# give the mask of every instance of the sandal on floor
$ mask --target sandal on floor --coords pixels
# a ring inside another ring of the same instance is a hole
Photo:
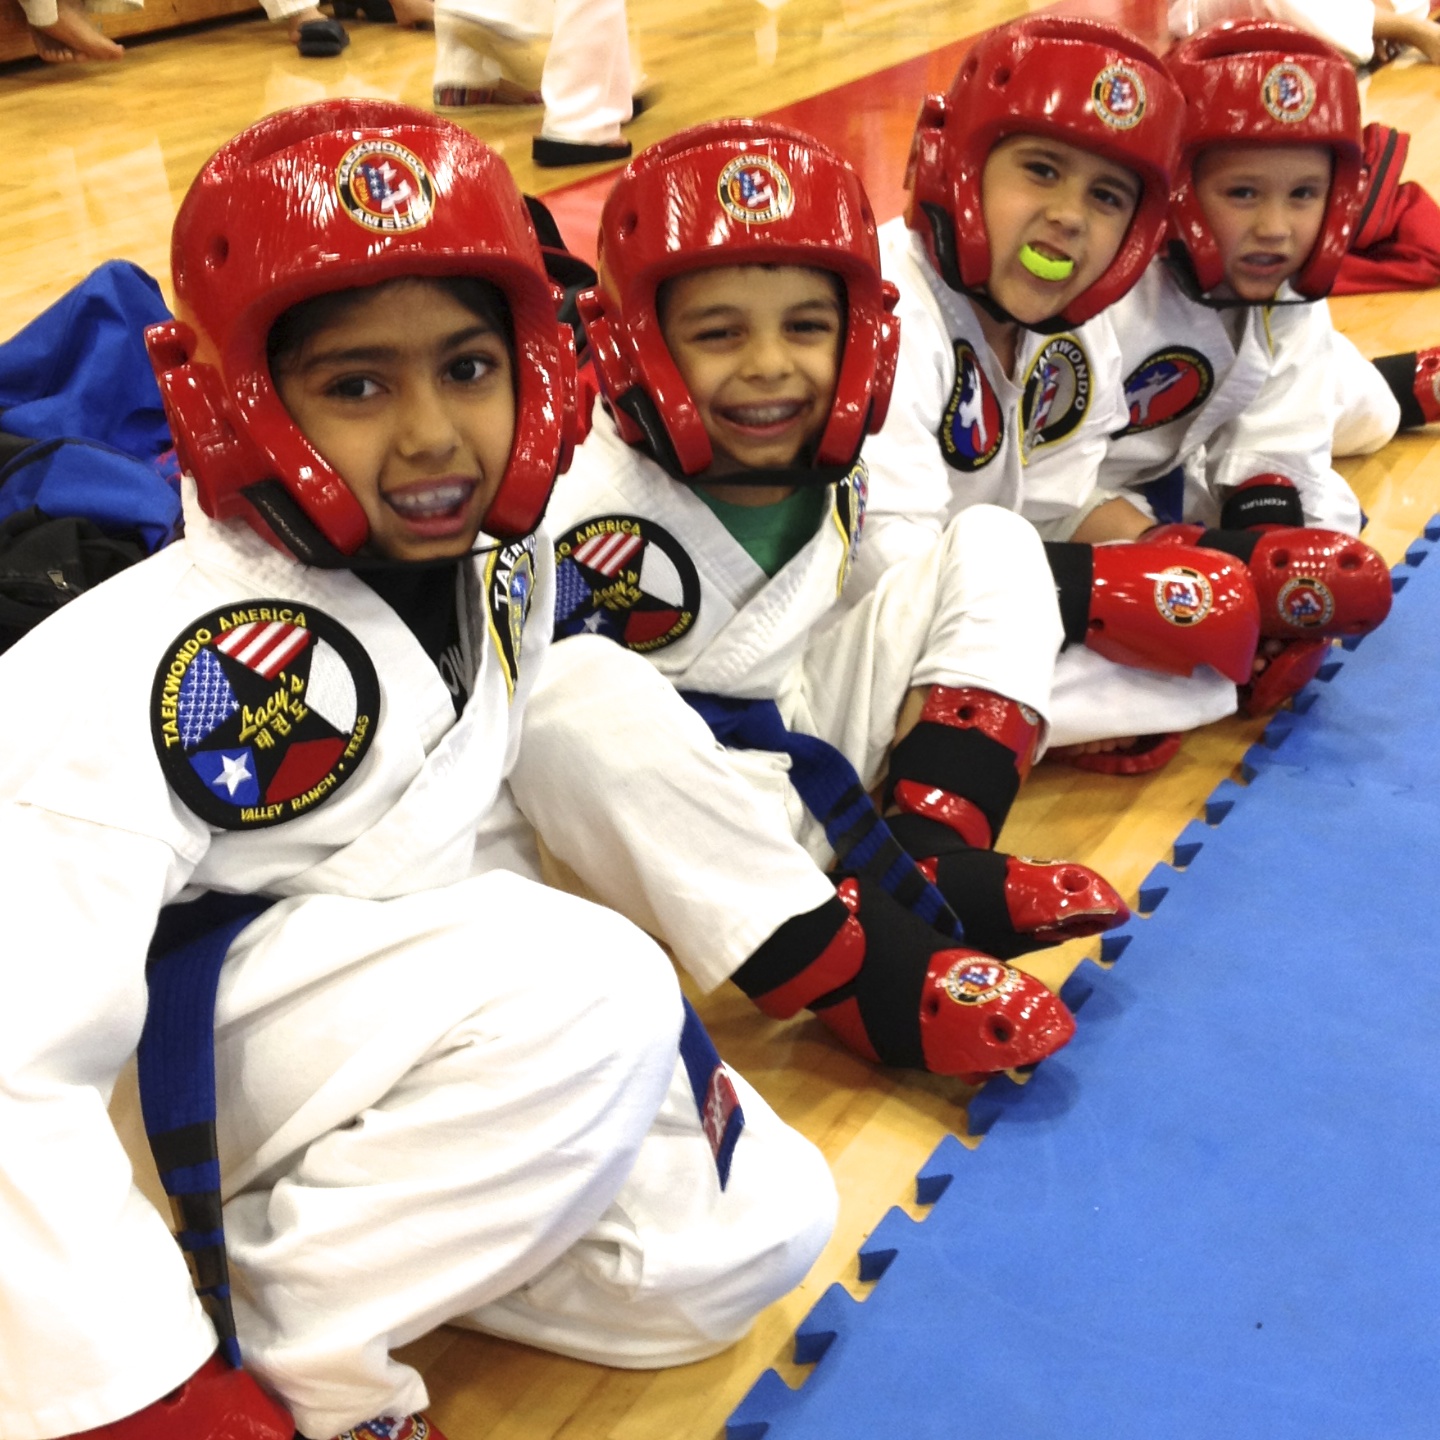
[[[630,141],[588,143],[567,141],[543,136],[536,136],[532,143],[532,157],[535,163],[545,169],[600,162],[611,162],[629,158],[632,152]]]
[[[501,79],[491,86],[436,85],[432,91],[432,103],[435,110],[462,110],[493,106],[538,106],[544,103],[540,91],[528,91],[505,79]]]
[[[1096,773],[1119,775],[1137,775],[1150,773],[1163,767],[1180,750],[1184,735],[1177,733],[1141,735],[1131,745],[1121,749],[1095,753],[1065,753],[1073,747],[1066,747],[1050,752],[1047,757],[1079,769]]]
[[[299,28],[296,43],[299,54],[307,58],[332,58],[340,55],[350,42],[348,34],[338,20],[328,18],[304,22]]]

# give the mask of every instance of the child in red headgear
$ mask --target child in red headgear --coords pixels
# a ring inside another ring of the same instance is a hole
[[[981,501],[1002,504],[1031,520],[1044,538],[1068,643],[1056,677],[1079,665],[1092,689],[1141,718],[1144,730],[1169,730],[1231,712],[1237,681],[1248,674],[1257,626],[1253,593],[1239,565],[1209,552],[1166,553],[1094,546],[1082,523],[1097,501],[1097,475],[1112,432],[1125,423],[1119,350],[1105,312],[1143,273],[1163,235],[1184,101],[1160,61],[1128,33],[1106,23],[1036,15],[979,36],[946,92],[922,106],[910,159],[907,214],[881,231],[886,271],[901,289],[902,340],[894,404],[865,455],[872,471],[870,550],[861,552],[849,594],[862,596],[875,576],[925,546],[949,519]],[[1069,688],[1058,687],[1050,715],[1052,745],[1074,741]]]
[[[1168,62],[1187,96],[1186,137],[1172,207],[1174,243],[1109,315],[1120,344],[1129,416],[1112,440],[1100,472],[1101,492],[1112,497],[1085,522],[1096,538],[1170,538],[1226,551],[1246,565],[1260,600],[1262,646],[1255,678],[1241,690],[1243,704],[1257,712],[1274,707],[1316,673],[1332,636],[1363,634],[1383,620],[1392,600],[1388,566],[1356,537],[1362,524],[1359,502],[1330,464],[1341,389],[1393,402],[1375,370],[1339,342],[1324,301],[1348,247],[1363,192],[1359,100],[1354,74],[1343,56],[1304,30],[1263,21],[1238,21],[1210,28],[1179,46]],[[1369,389],[1336,379],[1354,373],[1356,362],[1368,373]],[[1156,517],[1188,524],[1152,531]],[[1114,712],[1095,723],[1127,728]]]
[[[1042,732],[1058,620],[1038,539],[1019,519],[991,506],[970,512],[842,619],[837,598],[863,538],[867,472],[856,454],[888,404],[896,340],[868,202],[851,167],[815,139],[775,125],[735,119],[692,128],[645,152],[619,177],[602,214],[599,287],[578,300],[607,406],[551,504],[558,570],[556,643],[533,701],[513,790],[545,842],[601,897],[664,938],[704,987],[732,979],[769,1015],[784,1019],[807,1007],[868,1059],[978,1076],[1041,1057],[1069,1037],[1070,1015],[1040,983],[995,959],[1117,924],[1127,911],[1109,886],[1079,865],[1041,865],[998,854],[993,845]],[[926,699],[920,721],[890,754],[902,703],[912,686]],[[866,792],[878,784],[894,817],[887,830]]]
[[[520,745],[522,711],[550,637],[552,545],[533,531],[566,448],[574,359],[525,209],[501,159],[456,126],[389,102],[334,101],[275,115],[246,130],[205,165],[177,216],[172,262],[181,319],[148,337],[187,479],[185,538],[73,602],[0,658],[5,694],[50,697],[42,726],[11,705],[0,742],[0,900],[7,1036],[0,1059],[0,1234],[4,1241],[0,1431],[16,1440],[83,1434],[117,1440],[435,1437],[421,1377],[391,1350],[447,1319],[604,1364],[644,1367],[691,1361],[725,1347],[806,1271],[830,1231],[836,1196],[822,1157],[720,1063],[657,948],[621,918],[510,874],[495,805]],[[105,1110],[116,1075],[139,1042],[141,1104],[201,1295],[164,1223],[142,1198]]]

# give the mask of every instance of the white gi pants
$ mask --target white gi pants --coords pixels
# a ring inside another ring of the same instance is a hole
[[[1395,437],[1400,424],[1400,405],[1376,366],[1362,355],[1348,337],[1337,331],[1335,335],[1335,380],[1339,413],[1336,421],[1332,449],[1334,455],[1353,456],[1374,453]]]
[[[493,37],[499,36],[502,49],[513,46],[517,55],[550,37],[539,84],[545,106],[542,135],[579,143],[612,143],[620,140],[620,128],[632,115],[632,76],[625,0],[437,0],[435,87],[484,88],[503,76],[503,66],[495,58]],[[526,85],[535,83],[530,75],[509,76]]]
[[[821,826],[805,812],[788,778],[788,757],[767,752],[722,749],[697,715],[648,661],[602,639],[580,636],[552,646],[527,707],[521,758],[510,780],[519,804],[553,854],[570,866],[597,896],[669,943],[679,962],[708,990],[724,981],[787,919],[816,908],[835,893],[822,868],[832,856]],[[1053,583],[1038,536],[1028,522],[995,507],[975,506],[962,513],[923,557],[887,571],[862,601],[817,635],[777,704],[789,728],[825,739],[843,753],[868,785],[877,780],[910,687],[939,684],[985,688],[1047,713],[1053,657],[1062,639]]]
[[[20,5],[28,23],[38,29],[57,24],[59,17],[58,0],[20,0]],[[85,0],[83,8],[92,13],[121,13],[143,8],[143,0]]]
[[[421,1410],[428,1401],[421,1377],[389,1351],[451,1318],[578,1357],[636,1368],[690,1362],[734,1342],[763,1307],[796,1285],[832,1229],[837,1200],[823,1158],[734,1076],[747,1118],[723,1193],[677,1048],[682,1012],[668,961],[618,916],[499,871],[454,886],[379,903],[325,895],[280,902],[241,933],[227,958],[217,1005],[219,1132],[240,1341],[249,1367],[284,1399],[304,1435],[327,1438],[373,1416]]]

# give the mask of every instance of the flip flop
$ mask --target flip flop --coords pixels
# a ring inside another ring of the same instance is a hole
[[[305,22],[299,28],[296,41],[298,52],[304,58],[332,58],[340,55],[350,42],[348,34],[338,20],[327,18]]]

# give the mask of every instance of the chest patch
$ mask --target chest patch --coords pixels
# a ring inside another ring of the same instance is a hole
[[[868,470],[863,461],[857,460],[848,475],[836,485],[833,499],[832,520],[845,543],[837,583],[837,595],[841,592],[856,553],[863,524],[868,495]]]
[[[490,637],[506,682],[508,695],[513,698],[520,662],[524,627],[529,614],[535,584],[535,539],[532,535],[502,547],[488,558],[485,573],[485,589]]]
[[[1126,379],[1124,387],[1129,411],[1129,423],[1115,435],[1115,439],[1153,429],[1188,415],[1205,403],[1214,388],[1214,373],[1211,364],[1200,352],[1186,346],[1174,346],[1150,355]]]
[[[251,600],[201,616],[176,637],[157,667],[151,698],[151,725],[155,748],[168,783],[187,808],[207,822],[231,831],[263,828],[301,817],[331,798],[354,774],[372,742],[379,716],[380,692],[374,664],[354,636],[330,616],[283,599]]]
[[[556,639],[587,633],[599,634],[642,654],[658,650],[679,640],[693,625],[700,608],[700,580],[694,563],[674,537],[653,521],[634,516],[610,515],[589,519],[556,543]]]
[[[1039,449],[1062,442],[1077,429],[1087,414],[1092,392],[1092,379],[1088,358],[1079,342],[1072,335],[1059,335],[1049,340],[1035,356],[1025,380],[1021,407],[1022,425],[1022,457],[1027,459]]]
[[[943,456],[950,467],[963,472],[974,472],[989,464],[999,452],[1004,438],[1003,416],[997,397],[973,347],[966,340],[955,341],[956,379],[954,389],[946,406],[939,436]]]

